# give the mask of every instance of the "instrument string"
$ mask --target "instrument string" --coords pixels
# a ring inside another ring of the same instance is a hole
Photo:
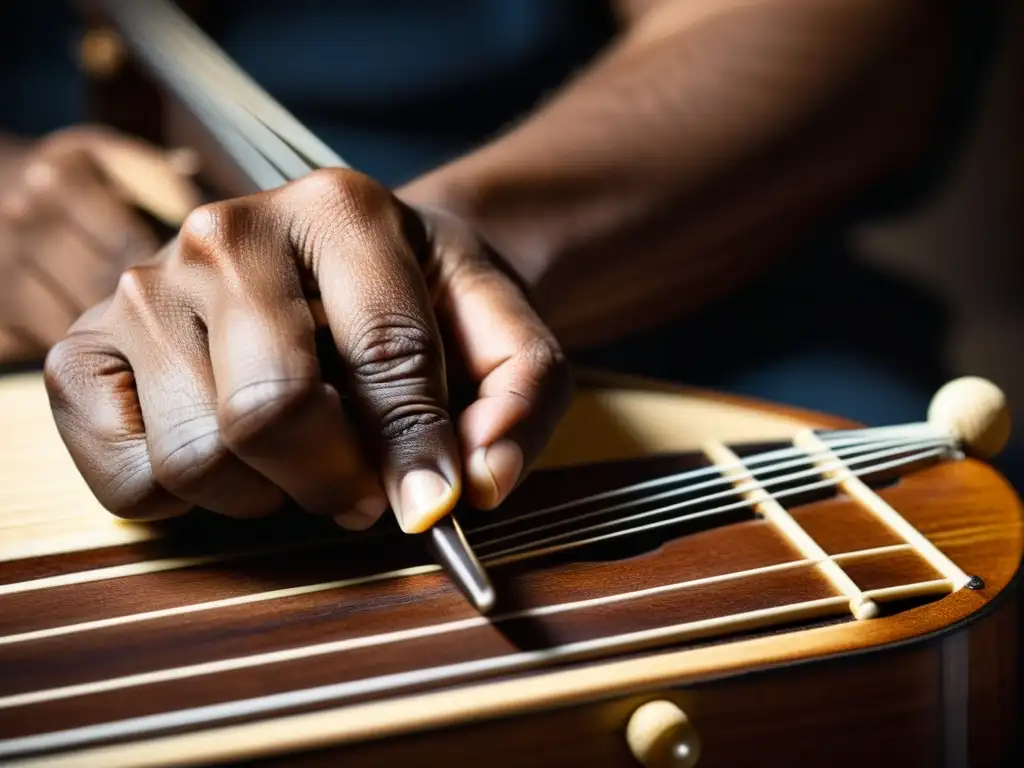
[[[318,542],[299,541],[283,546],[279,544],[263,549],[249,550],[231,555],[212,555],[199,558],[176,558],[158,561],[145,561],[111,568],[97,569],[9,584],[0,586],[0,595],[10,593],[55,587],[160,571],[194,567],[237,557],[251,557],[262,551],[275,552],[302,550],[319,546]],[[516,515],[512,519],[495,524],[479,525],[475,528],[465,527],[473,534],[485,533],[508,523],[527,522],[535,518],[632,493],[705,476],[712,473],[719,475],[714,480],[688,486],[684,491],[691,491],[722,483],[721,471],[729,469],[725,464],[665,476],[569,501],[558,505]],[[803,454],[808,460],[830,458],[821,452],[786,449],[770,451],[747,457],[746,465],[760,467],[758,471],[770,471],[791,466],[793,462],[783,462],[763,467],[771,457]],[[866,450],[877,450],[881,445],[913,447],[913,441],[884,443],[860,441],[852,436],[829,441],[830,445],[846,444],[852,446],[846,449],[834,449],[837,456],[847,457]],[[649,504],[669,496],[671,492],[663,492],[588,513],[587,517],[610,514],[619,509]],[[744,487],[731,486],[739,497]],[[539,526],[530,530],[535,534],[545,529]],[[388,533],[378,532],[377,537],[386,538]],[[689,504],[702,500],[688,500]],[[867,472],[875,471],[869,466]]]
[[[202,29],[195,25],[182,10],[166,0],[148,0],[150,6],[161,10],[165,23],[158,23],[157,28],[175,35],[179,41],[205,63],[205,68],[199,67],[196,73],[220,80],[222,93],[234,96],[240,105],[269,128],[275,139],[283,141],[311,167],[347,167],[347,163],[333,150],[308,129],[274,99],[250,76],[219,49]]]
[[[125,35],[134,41],[136,48],[167,86],[209,126],[216,138],[254,184],[263,189],[270,189],[303,176],[318,167],[347,167],[345,161],[311,133],[214,45],[211,39],[178,8],[165,0],[105,0],[107,6],[115,12]]]
[[[333,581],[236,597],[112,618],[0,637],[0,645],[43,639],[47,637],[110,627],[125,623],[166,618],[179,614],[218,609],[281,598],[344,588],[360,584],[440,571],[438,565],[428,565],[372,574],[348,580]],[[741,499],[735,502],[637,525],[637,516],[614,521],[607,528],[621,523],[628,526],[622,530],[593,535],[595,526],[572,531],[578,538],[562,535],[570,540],[552,542],[550,537],[489,553],[480,558],[486,565],[495,566],[526,560],[639,533],[700,518],[753,507],[758,499]],[[844,467],[852,476],[862,476],[940,455],[947,447],[937,441],[935,447],[919,446],[924,448],[894,461],[878,461],[862,468]],[[776,499],[832,486],[843,481],[843,476],[836,476],[819,482],[809,483],[772,494]],[[670,505],[643,514],[656,517],[679,509],[679,505]],[[877,451],[861,460],[870,461],[887,458],[894,451]],[[895,451],[897,455],[905,454],[908,448],[903,444]],[[15,590],[35,582],[11,585]],[[91,579],[75,579],[72,583]],[[743,488],[736,488],[737,497]],[[91,571],[80,575],[89,576]],[[96,573],[97,579],[104,574]]]
[[[912,548],[908,545],[891,545],[841,553],[822,558],[801,558],[773,564],[658,585],[636,590],[516,610],[490,617],[476,616],[403,629],[224,659],[21,693],[0,697],[0,710],[90,695],[283,663],[364,649],[415,641],[499,624],[558,615],[616,604],[620,604],[759,576],[813,567],[829,561],[839,562],[863,559]],[[791,605],[783,604],[770,609],[783,613]],[[720,621],[730,616],[711,619]]]
[[[474,535],[564,511],[568,509],[660,487],[707,477],[714,477],[710,485],[724,485],[732,482],[721,475],[724,470],[755,469],[759,472],[772,472],[786,467],[780,464],[766,467],[760,466],[769,462],[792,459],[795,466],[818,459],[830,458],[833,452],[839,456],[845,456],[858,449],[873,449],[890,445],[895,441],[935,440],[951,442],[949,438],[930,425],[915,425],[891,428],[856,430],[818,434],[830,449],[814,452],[798,447],[790,447],[762,452],[746,457],[740,461],[707,466],[666,475],[574,499],[494,522],[466,527],[467,535]],[[691,490],[697,490],[701,486],[693,486]]]
[[[167,38],[167,9],[153,3],[116,0],[104,0],[111,15],[119,21],[121,33],[132,43],[132,47],[175,96],[190,109],[253,184],[262,189],[275,188],[287,182],[289,176],[271,158],[277,157],[279,164],[285,156],[284,143],[266,131],[261,137],[251,119],[246,120],[241,109],[229,93],[211,86],[202,72],[195,71],[192,57],[182,55]],[[290,162],[286,160],[282,163],[288,168]]]
[[[100,742],[137,737],[141,735],[210,724],[240,718],[250,718],[301,707],[340,702],[362,696],[392,692],[419,686],[471,679],[475,676],[528,671],[560,662],[578,661],[607,654],[682,642],[723,632],[735,632],[767,626],[780,622],[816,618],[845,611],[848,600],[843,595],[700,621],[688,622],[622,634],[599,637],[547,648],[380,675],[343,682],[176,710],[27,736],[0,740],[0,759],[60,749],[70,749]]]
[[[696,471],[669,476],[682,483],[676,487],[655,494],[632,499],[585,513],[558,520],[513,533],[481,540],[478,545],[483,548],[568,524],[609,514],[705,489],[725,487],[723,491],[689,499],[673,508],[702,505],[719,498],[738,495],[756,489],[757,482],[751,480],[749,485],[735,485],[731,479],[721,474],[733,468],[724,464],[720,467],[709,467],[718,470],[718,477],[698,483],[685,482],[695,476]],[[860,463],[877,458],[879,448],[885,448],[885,455],[892,455],[892,451],[934,447],[942,443],[934,440],[914,441],[910,440],[860,444],[854,447],[833,451],[806,452],[800,458],[759,467],[756,472],[771,473],[795,467],[803,467],[818,459],[845,459],[849,463]],[[557,513],[584,506],[596,500],[635,491],[640,487],[648,486],[649,481],[548,507],[493,524],[467,529],[467,535],[472,539],[481,532],[492,531],[498,527],[521,523],[525,520],[551,516]],[[833,460],[828,467],[815,467],[765,480],[760,484],[766,486],[779,485],[808,476],[821,475],[830,468],[841,469],[842,461]],[[741,462],[736,468],[750,469]],[[868,449],[876,452],[863,455]]]
[[[698,520],[721,515],[756,505],[757,499],[744,499],[704,510],[676,515],[633,525],[622,530],[599,533],[619,526],[665,515],[680,508],[682,504],[674,504],[546,537],[496,551],[481,554],[481,560],[485,565],[496,566],[556,553]],[[940,457],[948,451],[948,445],[940,444],[933,448],[918,451],[908,456],[876,464],[858,471],[850,470],[840,463],[835,469],[848,471],[850,475],[858,477],[892,469],[932,458]],[[842,474],[818,481],[774,492],[770,496],[777,500],[834,487],[844,480]],[[895,453],[905,453],[902,449]],[[482,550],[487,545],[479,545]]]

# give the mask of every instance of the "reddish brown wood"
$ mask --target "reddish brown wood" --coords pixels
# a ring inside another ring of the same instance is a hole
[[[0,710],[0,735],[18,736],[454,662],[835,595],[819,574],[805,567],[628,603],[467,632],[263,667]],[[441,575],[431,575],[244,606],[0,647],[0,696],[15,694],[470,617],[473,613]],[[910,476],[880,493],[962,566],[986,580],[986,590],[956,595],[865,624],[843,623],[844,642],[831,642],[814,654],[794,649],[791,661],[825,660],[846,650],[876,648],[941,630],[976,611],[1005,587],[1020,557],[1020,520],[1015,498],[991,470],[973,461],[941,465]],[[396,550],[385,530],[373,548],[340,546],[309,558],[283,557],[251,563],[229,563],[1,597],[4,634],[231,596],[364,572],[368,568],[426,562],[423,554],[402,537]],[[798,556],[765,521],[749,519],[688,533],[645,552],[620,559],[578,554],[493,571],[509,608],[558,603],[790,561]],[[814,695],[830,701],[837,683],[819,677],[817,694],[805,672],[765,677],[767,690],[711,686],[706,701],[748,724],[752,742],[761,737],[744,708],[761,697],[772,706],[760,713],[766,729],[799,730],[801,719],[821,716]],[[927,743],[934,727],[919,713],[934,703],[935,672],[907,681],[908,663],[876,649],[874,659],[857,674],[851,701],[874,696],[894,729]],[[538,473],[525,484],[516,501],[529,508],[664,471],[679,460],[666,458]],[[798,506],[793,515],[833,553],[893,544],[893,537],[851,500],[837,497]],[[847,565],[848,573],[865,589],[932,578],[936,574],[914,554],[905,553]],[[979,711],[1007,693],[996,680],[1007,662],[990,650],[977,661]],[[715,735],[721,714],[703,717],[728,755],[739,742]],[[504,742],[522,726],[514,719],[495,722]],[[712,641],[724,660],[739,637],[724,637]],[[717,674],[713,668],[678,685],[703,692],[700,678]],[[402,741],[382,744],[382,761],[402,752]],[[560,728],[546,729],[532,743],[565,738]],[[790,701],[780,709],[772,686],[786,687]],[[836,723],[851,715],[852,705],[835,709]],[[785,657],[789,641],[785,633],[777,639]],[[795,695],[805,678],[807,700]],[[589,735],[576,733],[573,742],[590,741]],[[789,638],[807,634],[791,627]],[[570,708],[569,721],[581,716]]]

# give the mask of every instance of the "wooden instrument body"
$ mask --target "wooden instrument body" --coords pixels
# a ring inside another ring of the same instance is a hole
[[[879,618],[856,622],[841,610],[807,623],[750,629],[718,627],[676,643],[458,679],[185,728],[177,733],[151,733],[39,765],[196,765],[218,763],[309,765],[636,765],[623,735],[635,707],[650,699],[672,699],[690,716],[703,744],[700,765],[1000,765],[1013,746],[1018,684],[1013,582],[1022,553],[1021,509],[1017,497],[993,470],[974,460],[955,460],[914,472],[877,492],[960,567],[984,580],[984,587],[931,596],[916,608],[895,604]],[[10,708],[3,707],[3,696],[288,649],[473,618],[472,610],[439,574],[433,572],[178,616],[174,607],[263,592],[429,560],[384,533],[379,543],[351,546],[318,530],[320,549],[148,573],[0,597],[0,741],[15,736],[447,664],[589,638],[732,615],[836,593],[809,566],[547,617],[344,651]],[[587,379],[537,473],[518,494],[550,500],[651,470],[710,439],[736,444],[787,438],[803,426],[836,427],[841,423],[824,416],[644,382]],[[41,386],[31,377],[4,383],[0,396],[3,433],[14,437],[0,464],[6,478],[0,521],[11,534],[0,549],[2,584],[132,562],[218,551],[211,537],[172,541],[107,518],[88,497],[49,424]],[[557,558],[492,569],[492,576],[513,609],[592,599],[798,559],[766,521],[752,518],[678,535],[648,551]],[[854,500],[842,495],[791,506],[792,515],[830,554],[883,546],[891,541]],[[922,567],[900,554],[843,566],[865,590],[922,580]],[[164,618],[9,645],[2,640],[13,633],[169,608]],[[620,460],[661,456],[626,470]]]

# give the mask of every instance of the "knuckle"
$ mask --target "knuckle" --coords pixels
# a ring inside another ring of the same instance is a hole
[[[215,419],[209,412],[198,412],[175,422],[156,442],[151,451],[151,462],[153,475],[158,484],[175,495],[188,495],[207,481],[230,456],[220,438]]]
[[[124,519],[149,519],[166,516],[169,510],[160,488],[155,481],[145,441],[136,437],[134,419],[115,398],[97,397],[89,379],[121,369],[125,376],[131,376],[111,349],[105,336],[100,331],[88,330],[73,333],[51,346],[44,364],[44,382],[58,432],[96,499],[111,513]]]
[[[316,211],[317,218],[330,220],[335,224],[351,226],[368,218],[377,218],[393,207],[390,192],[376,181],[358,172],[341,169],[320,169],[309,174],[297,183],[301,196],[311,202],[310,210]]]
[[[67,175],[64,161],[60,157],[43,155],[32,159],[25,166],[22,172],[22,183],[28,189],[38,193],[46,192],[65,184]]]
[[[6,192],[0,200],[0,215],[12,224],[16,224],[27,221],[31,217],[32,205],[31,195],[21,190],[13,189]]]
[[[320,385],[314,377],[253,382],[242,386],[227,397],[219,409],[218,419],[221,436],[225,444],[238,455],[258,450],[269,442],[278,431],[298,414],[315,404],[322,390]]]
[[[120,274],[114,294],[114,305],[123,312],[127,312],[132,315],[138,315],[144,313],[151,304],[156,293],[158,284],[157,269],[154,265],[136,265],[125,270]]]
[[[98,125],[76,125],[53,131],[42,138],[40,145],[43,151],[52,151],[59,152],[77,149],[86,143],[98,140],[108,133],[106,129],[102,128]]]
[[[365,386],[391,386],[429,379],[441,359],[440,345],[422,323],[403,315],[390,314],[374,318],[363,324],[362,328],[354,337],[349,359],[355,377]]]
[[[333,201],[337,199],[344,200],[357,200],[368,192],[368,188],[372,185],[367,178],[355,172],[342,169],[319,169],[310,173],[298,182],[299,187],[307,194],[316,199]]]
[[[234,225],[238,217],[238,207],[230,202],[220,202],[203,205],[192,210],[183,221],[178,238],[178,255],[184,263],[200,265],[212,265],[228,251],[232,238]]]
[[[381,416],[381,436],[386,443],[414,442],[421,436],[434,432],[438,427],[447,426],[450,422],[448,415],[439,407],[426,403],[411,403],[407,402],[385,411]]]
[[[531,368],[545,377],[555,375],[567,367],[566,357],[555,341],[545,336],[541,336],[533,339],[524,345],[522,349],[522,355],[529,363]]]
[[[441,405],[444,401],[440,372],[442,356],[439,341],[415,319],[400,315],[390,315],[373,319],[356,337],[349,359],[353,376],[364,391],[369,393],[375,403],[382,438],[387,442],[410,440],[449,423],[449,416]]]
[[[483,286],[492,286],[494,290],[501,292],[507,292],[511,287],[499,278],[496,272],[486,260],[478,253],[470,250],[458,252],[457,257],[446,259],[441,265],[440,279],[452,293],[457,294],[474,292]]]

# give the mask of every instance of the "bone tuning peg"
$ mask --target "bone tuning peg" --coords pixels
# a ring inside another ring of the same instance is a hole
[[[978,377],[968,376],[951,381],[938,390],[931,402],[928,412],[928,422],[948,431],[962,446],[966,452],[985,459],[995,456],[1002,450],[1010,436],[1011,426],[1010,412],[1003,392],[991,382]]]
[[[626,731],[626,738],[631,752],[642,768],[694,768],[700,757],[700,741],[696,731],[686,714],[673,702],[662,699],[647,702],[636,709],[630,719]]]

